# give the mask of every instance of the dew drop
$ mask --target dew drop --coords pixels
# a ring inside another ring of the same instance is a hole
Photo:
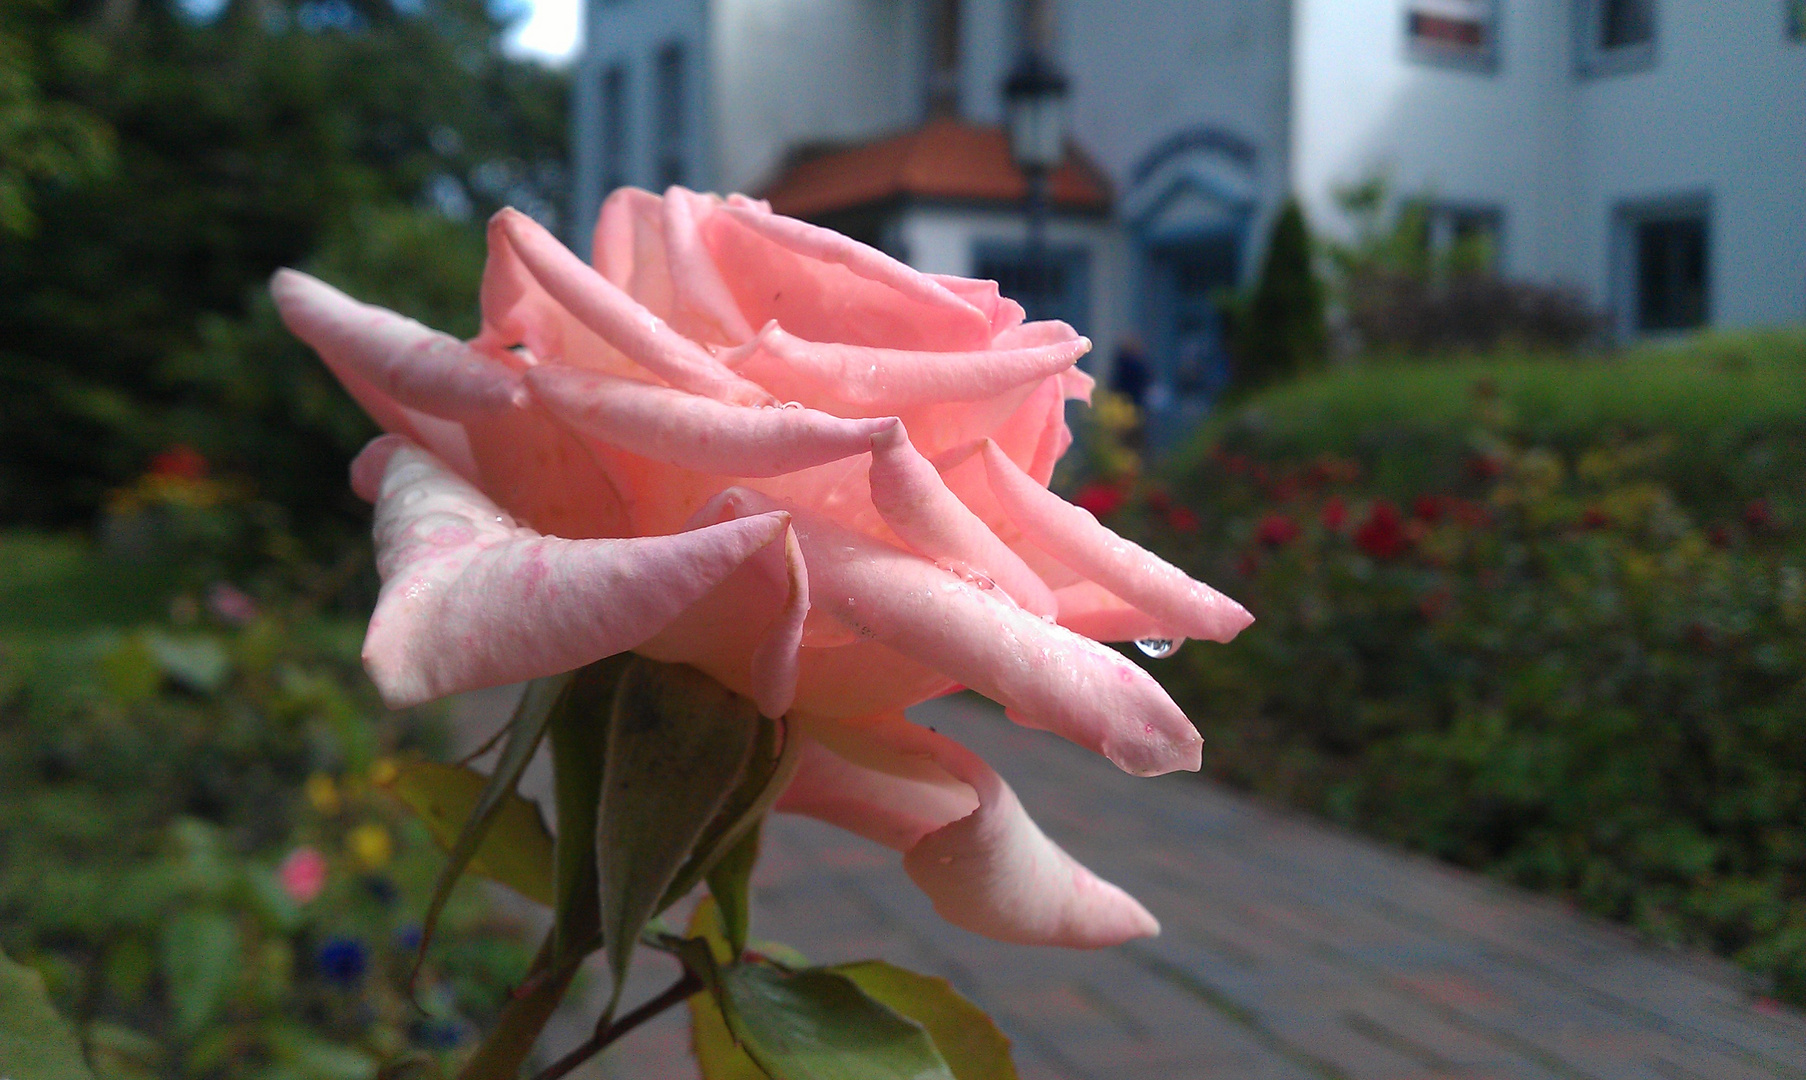
[[[800,410],[804,407],[801,402],[795,401],[787,401],[783,403],[782,408],[786,410]]]
[[[1151,658],[1158,659],[1166,658],[1175,652],[1178,644],[1174,639],[1166,638],[1145,638],[1136,641],[1136,646],[1146,655]]]

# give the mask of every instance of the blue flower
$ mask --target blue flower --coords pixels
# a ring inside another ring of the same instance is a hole
[[[327,980],[345,985],[354,984],[363,977],[368,965],[368,955],[365,946],[355,939],[336,937],[326,941],[317,954],[317,961],[320,972]]]

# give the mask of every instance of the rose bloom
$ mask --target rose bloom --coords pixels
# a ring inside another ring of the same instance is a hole
[[[1100,947],[1158,931],[1138,902],[1077,864],[1033,825],[1002,778],[962,746],[903,718],[905,707],[966,686],[1004,704],[1016,723],[1061,734],[1140,776],[1200,767],[1200,739],[1191,723],[1144,670],[1099,641],[1193,637],[1226,642],[1252,620],[1239,605],[1113,533],[1045,487],[1071,437],[1063,418],[1066,399],[1088,399],[1093,381],[1073,366],[1090,344],[1062,322],[1033,322],[991,282],[922,274],[880,252],[737,195],[725,200],[673,188],[663,197],[623,188],[603,205],[588,266],[526,216],[504,209],[491,222],[478,337],[466,344],[287,270],[272,285],[286,325],[312,345],[358,402],[387,430],[352,464],[353,487],[374,504],[381,591],[364,646],[365,665],[391,707],[572,670],[621,651],[699,667],[804,738],[797,774],[779,803],[903,851],[907,871],[950,922],[1007,941]]]

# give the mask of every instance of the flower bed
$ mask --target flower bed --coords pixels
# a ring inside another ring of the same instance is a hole
[[[1141,482],[1110,521],[1244,599],[1259,621],[1230,649],[1189,648],[1150,666],[1204,731],[1207,772],[1394,841],[1570,900],[1664,940],[1707,945],[1770,977],[1779,995],[1806,1003],[1806,555],[1798,472],[1737,468],[1750,457],[1724,461],[1717,490],[1697,497],[1705,455],[1685,435],[1531,437],[1510,416],[1494,383],[1437,404],[1446,438],[1421,438],[1416,463],[1381,431],[1344,426],[1343,452],[1288,455],[1224,437],[1164,487]],[[1749,425],[1751,455],[1774,426]],[[1430,430],[1422,409],[1402,422]],[[1289,409],[1312,388],[1291,388]]]

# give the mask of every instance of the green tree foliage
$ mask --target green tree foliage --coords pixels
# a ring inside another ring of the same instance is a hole
[[[1273,226],[1260,279],[1239,318],[1235,338],[1238,382],[1250,387],[1280,380],[1321,364],[1327,353],[1323,287],[1315,271],[1311,239],[1303,212],[1296,200],[1288,198]]]
[[[275,267],[301,264],[456,332],[472,329],[483,215],[506,202],[545,218],[562,188],[563,86],[560,74],[500,54],[501,23],[481,0],[233,0],[206,22],[165,0],[40,0],[56,8],[43,22],[39,90],[49,113],[91,117],[111,132],[118,164],[109,174],[34,185],[35,233],[0,239],[0,396],[0,520],[43,525],[81,522],[160,450],[178,441],[196,446],[219,470],[252,476],[310,528],[342,520],[342,461],[369,430],[343,397],[280,332],[262,292]]]
[[[97,117],[75,103],[47,99],[41,86],[46,69],[81,70],[89,58],[79,38],[54,25],[52,5],[46,0],[22,0],[0,9],[0,233],[25,234],[35,229],[34,195],[40,186],[72,183],[103,175],[111,163],[111,132]]]

